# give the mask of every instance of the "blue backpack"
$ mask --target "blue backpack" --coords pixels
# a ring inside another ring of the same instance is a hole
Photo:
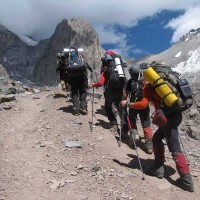
[[[70,51],[72,52],[67,52],[67,55],[66,56],[68,60],[67,68],[65,69],[67,69],[67,73],[68,73],[70,77],[76,77],[84,75],[85,71],[86,73],[87,67],[84,62],[80,59],[79,60],[79,56],[78,52],[74,51]]]

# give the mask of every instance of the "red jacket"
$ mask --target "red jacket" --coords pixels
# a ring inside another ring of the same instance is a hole
[[[150,101],[154,106],[156,110],[157,109],[161,107],[161,99],[156,92],[153,87],[149,84],[148,84],[144,87],[143,92],[143,99],[141,101],[132,103],[130,105],[131,108],[138,109],[144,109],[148,107]]]
[[[99,81],[100,82],[94,83],[93,84],[92,86],[95,87],[100,87],[106,84],[106,73],[104,70],[101,74]],[[106,54],[112,55],[117,53],[113,52],[115,51],[110,50],[106,51],[105,55]]]
[[[100,87],[104,85],[106,81],[106,77],[105,72],[102,72],[100,77],[99,82],[95,83],[94,82],[92,86],[95,87]]]

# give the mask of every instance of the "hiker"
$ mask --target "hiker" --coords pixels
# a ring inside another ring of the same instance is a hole
[[[70,89],[69,81],[69,77],[66,71],[67,62],[65,53],[63,51],[62,53],[58,53],[57,56],[58,61],[57,62],[56,72],[59,72],[60,77],[60,81],[59,81],[61,85],[63,90],[69,91]]]
[[[165,157],[163,140],[165,137],[167,144],[168,148],[171,153],[176,165],[176,168],[180,176],[176,181],[176,185],[185,190],[192,192],[194,191],[194,186],[191,174],[184,154],[181,149],[179,138],[178,126],[182,123],[182,113],[167,106],[163,106],[162,100],[153,87],[149,82],[143,89],[143,97],[141,101],[137,102],[130,103],[126,100],[122,101],[121,104],[122,107],[129,107],[135,109],[146,109],[150,102],[155,106],[155,110],[160,109],[163,113],[159,119],[163,119],[163,125],[159,127],[153,135],[152,142],[153,140],[153,148],[155,159],[153,165],[148,169],[147,173],[158,178],[162,179],[164,175],[164,167]],[[161,124],[161,120],[157,121]],[[164,124],[164,120],[168,122]]]
[[[135,141],[138,141],[139,139],[136,121],[137,120],[137,116],[139,115],[144,134],[145,144],[144,146],[147,153],[152,154],[153,150],[152,139],[152,131],[150,125],[151,121],[150,120],[150,109],[148,105],[146,108],[141,110],[132,108],[129,108],[129,118],[131,123],[131,127],[134,137]],[[130,101],[131,103],[141,101],[143,96],[143,92],[144,82],[141,80],[140,75],[140,67],[136,65],[135,65],[129,69],[129,73],[131,77],[128,81],[123,93],[122,100],[127,100],[127,99],[130,94]]]
[[[118,80],[117,79],[119,79],[119,72],[115,70],[116,68],[115,58],[119,58],[117,59],[117,63],[118,61],[122,63],[121,65],[124,65],[124,62],[118,54],[111,50],[110,50],[105,53],[105,54],[103,58],[101,59],[102,63],[102,70],[99,82],[90,84],[90,87],[99,87],[104,86],[105,107],[106,112],[109,122],[109,127],[114,132],[118,130],[116,115],[113,111],[116,107],[121,117],[123,115],[119,106],[120,101],[123,94],[123,87],[124,89],[126,83],[126,79],[125,75],[120,75],[122,76],[120,80]],[[122,132],[127,132],[125,125],[122,129]],[[113,80],[115,76],[116,79],[116,80],[115,80]],[[120,118],[123,120],[123,117]],[[117,82],[119,81],[120,83]]]
[[[89,65],[84,59],[82,55],[80,55],[77,49],[73,47],[72,46],[68,53],[67,51],[66,53],[67,59],[67,66],[66,68],[69,75],[71,88],[72,97],[73,109],[73,115],[77,115],[81,114],[86,115],[88,114],[87,108],[87,104],[86,97],[88,85],[88,76],[87,69],[89,69],[92,73],[92,69]]]

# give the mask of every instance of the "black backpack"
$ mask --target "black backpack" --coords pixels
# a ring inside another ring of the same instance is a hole
[[[67,67],[67,72],[69,75],[69,77],[77,77],[82,76],[86,73],[87,69],[87,67],[85,63],[84,63],[82,59],[80,59],[80,55],[75,51],[71,51],[73,52],[68,52],[67,58],[68,62]]]
[[[178,102],[170,108],[181,112],[186,110],[190,108],[193,104],[193,96],[192,98],[193,93],[189,84],[188,80],[185,78],[181,78],[179,73],[173,71],[171,67],[167,65],[162,64],[158,64],[154,63],[156,64],[151,64],[151,66],[160,76],[164,81],[171,89],[176,95],[178,98]]]
[[[140,83],[139,81],[135,81],[134,79],[129,80],[131,81],[131,86],[130,97],[130,101],[133,102],[137,102],[142,100],[143,96],[143,91],[141,87],[140,88]]]
[[[121,56],[117,55],[119,54],[115,54],[109,55],[111,54],[105,54],[104,58],[102,58],[102,64],[103,66],[107,66],[107,75],[108,87],[110,88],[117,89],[121,89],[125,87],[127,80],[124,70],[125,64],[122,60]],[[120,71],[118,70],[117,69],[118,65],[121,66]]]

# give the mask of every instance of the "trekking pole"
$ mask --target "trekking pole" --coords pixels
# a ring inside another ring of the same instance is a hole
[[[120,125],[121,125],[119,137],[118,144],[119,147],[121,147],[121,142],[122,128],[122,123],[120,119]]]
[[[55,85],[59,84],[59,74],[57,71],[56,78],[55,84],[57,84]]]
[[[146,180],[145,179],[143,171],[140,160],[139,155],[138,153],[136,144],[133,132],[132,132],[130,120],[128,114],[127,107],[126,109],[126,113],[128,125],[128,127],[130,131],[131,136],[133,141],[134,147],[136,151],[137,156],[139,165],[140,166],[140,170],[142,174],[142,180]]]
[[[120,109],[119,115],[120,119],[120,128],[119,137],[117,137],[117,142],[119,147],[121,147],[121,143],[122,129],[123,126],[122,117],[123,114],[122,113],[122,108],[119,107]]]
[[[94,88],[93,86],[92,99],[92,120],[90,126],[91,132],[93,129],[93,123],[94,111],[94,107],[93,109],[94,105],[93,107],[94,101]]]

